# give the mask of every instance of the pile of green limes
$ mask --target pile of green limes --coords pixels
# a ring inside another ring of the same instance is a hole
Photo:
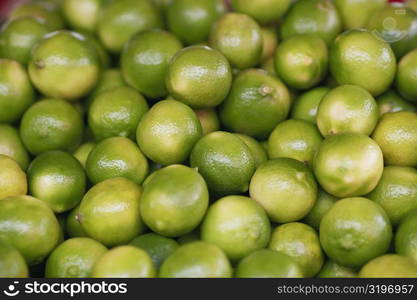
[[[404,4],[389,4],[383,0],[33,0],[14,8],[0,30],[0,277],[406,277],[417,277],[417,1],[411,0]]]

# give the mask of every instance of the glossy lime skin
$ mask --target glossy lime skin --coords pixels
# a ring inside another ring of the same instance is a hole
[[[167,26],[170,32],[174,34],[184,43],[188,45],[200,43],[206,41],[209,35],[211,27],[220,16],[225,13],[226,7],[223,1],[219,0],[175,0],[167,7]]]
[[[45,278],[83,278],[90,277],[93,268],[95,264],[100,258],[100,257],[107,252],[107,248],[100,243],[90,238],[81,237],[79,238],[75,238],[69,239],[59,245],[51,254],[48,258],[45,268]]]
[[[291,0],[260,0],[256,1],[248,0],[232,0],[232,6],[235,11],[245,14],[249,15],[261,24],[266,24],[270,23],[275,22],[281,18],[288,10],[291,4]]]
[[[84,168],[86,167],[86,163],[89,154],[96,145],[96,143],[92,142],[88,142],[83,144],[78,147],[76,151],[73,152],[73,156],[79,161]]]
[[[375,128],[379,119],[379,113],[377,104],[373,96],[366,90],[359,86],[351,85],[342,85],[328,92],[322,99],[318,108],[316,120],[319,129],[322,135],[326,137],[331,135],[343,133],[361,133],[369,136]]]
[[[31,48],[41,39],[43,35],[47,34],[49,31],[43,21],[34,17],[28,16],[12,20],[6,23],[2,28],[0,32],[0,55],[2,58],[6,58],[14,60],[22,64],[26,64],[29,60]]]
[[[159,274],[159,278],[228,278],[232,277],[232,268],[228,259],[224,252],[220,248],[213,244],[202,241],[196,241],[181,246],[163,262]]]
[[[395,236],[395,247],[396,253],[408,256],[412,258],[417,262],[417,210],[414,210],[407,215],[401,222],[397,228]]]
[[[323,39],[314,34],[300,34],[286,39],[278,46],[275,55],[275,69],[279,77],[292,88],[304,90],[312,87],[319,83],[323,79],[327,72],[328,62],[328,51],[327,46]]]
[[[152,30],[139,33],[133,36],[126,45],[123,50],[121,58],[121,66],[124,78],[128,84],[134,87],[147,97],[152,98],[166,97],[168,93],[165,84],[165,78],[167,73],[170,60],[183,46],[177,37],[168,32],[160,30]]]
[[[34,104],[26,111],[21,121],[20,130],[21,139],[27,150],[32,154],[37,155],[47,151],[56,150],[70,151],[75,149],[80,144],[83,133],[83,122],[80,113],[70,104],[64,100],[54,99],[45,99]]]
[[[384,161],[386,165],[395,165],[415,167],[417,166],[417,154],[415,150],[417,143],[417,113],[402,111],[398,112],[385,114],[381,119],[376,128],[372,136],[373,139],[378,143],[382,150],[384,157]]]
[[[49,97],[55,97],[70,100],[74,100],[79,99],[91,91],[99,79],[100,71],[100,60],[97,52],[92,43],[88,42],[84,36],[78,33],[64,30],[51,33],[45,36],[36,44],[32,50],[28,68],[30,77],[34,85],[45,95]],[[57,82],[56,78],[61,78]]]
[[[417,263],[408,257],[395,254],[388,254],[376,258],[372,260],[362,267],[359,273],[359,277],[364,278],[417,278]]]
[[[88,32],[84,30],[80,30],[79,33],[80,33],[86,38],[87,42],[91,44],[93,46],[97,53],[99,59],[100,65],[102,69],[109,68],[111,62],[110,61],[111,58],[109,53],[106,50],[104,46],[98,38],[97,36],[92,33]]]
[[[148,172],[148,163],[145,157],[136,145],[136,144],[127,138],[121,137],[112,137],[104,140],[97,144],[92,150],[87,158],[86,169],[88,177],[94,184],[110,178],[119,177],[124,177],[133,181],[139,184],[144,180]]]
[[[387,1],[383,0],[334,0],[335,5],[343,22],[345,30],[356,29],[366,27],[368,20],[372,17],[374,13],[382,9],[387,5]]]
[[[315,125],[310,122],[302,120],[292,119],[278,124],[272,132],[268,140],[268,154],[271,159],[282,157],[292,158],[300,161],[308,165],[311,165],[313,158],[319,147],[323,139]]]
[[[417,73],[416,69],[417,63],[417,49],[410,52],[401,59],[398,65],[398,71],[396,77],[396,85],[401,95],[412,102],[417,103]]]
[[[159,269],[164,260],[172,254],[180,245],[173,239],[169,238],[153,233],[146,233],[148,234],[141,235],[133,239],[129,244],[136,247],[140,248],[144,250],[148,253],[152,260],[156,268]]]
[[[304,277],[302,270],[295,260],[283,253],[271,250],[264,249],[253,252],[241,260],[237,266],[235,276],[239,278],[300,278]]]
[[[319,278],[356,278],[357,276],[356,272],[352,269],[347,267],[342,266],[330,260],[328,260],[324,265],[323,267],[317,276]]]
[[[0,278],[23,278],[28,277],[29,274],[27,265],[22,255],[13,247],[6,242],[0,239]]]
[[[100,12],[107,0],[64,0],[62,6],[62,12],[65,19],[71,28],[78,30],[85,30],[89,32],[95,32],[97,25]]]
[[[228,196],[218,200],[210,206],[206,216],[201,227],[201,240],[215,244],[221,248],[231,260],[236,261],[244,257],[253,251],[265,248],[270,238],[271,226],[267,216],[265,212],[260,205],[250,198],[242,196]]]
[[[46,202],[54,212],[59,213],[72,209],[80,202],[85,192],[86,186],[86,177],[84,169],[80,163],[70,154],[60,151],[50,151],[37,156],[32,162],[28,170],[29,184],[29,188],[31,195]]]
[[[202,135],[202,130],[201,125],[196,115],[192,109],[186,105],[176,100],[165,100],[157,103],[151,109],[142,119],[137,128],[136,137],[139,146],[143,153],[153,161],[163,165],[167,165],[184,162],[188,157],[193,147]]]
[[[286,119],[290,108],[290,97],[289,92],[285,85],[278,79],[268,74],[260,69],[250,69],[239,74],[234,81],[230,92],[220,109],[220,117],[223,124],[232,131],[248,135],[260,139],[266,139],[278,123]]]
[[[35,94],[32,86],[26,71],[21,64],[13,60],[5,59],[0,59],[0,85],[3,91],[0,96],[0,122],[5,123],[12,123],[19,120],[28,107],[33,103]]]
[[[364,30],[352,30],[341,34],[335,40],[330,49],[329,56],[329,60],[330,70],[333,76],[339,84],[343,84],[358,85],[369,91],[373,96],[377,96],[386,91],[393,81],[396,71],[396,58],[389,44],[375,37],[371,32]]]
[[[220,51],[228,59],[232,66],[240,70],[256,66],[260,61],[263,48],[263,44],[261,28],[259,26],[252,18],[247,15],[233,12],[226,14],[214,24],[211,30],[209,41],[210,46]]]
[[[221,131],[217,131],[209,134],[203,137],[197,142],[192,151],[190,157],[190,161],[191,167],[198,168],[198,172],[203,176],[211,192],[219,195],[223,195],[246,192],[248,190],[249,182],[255,170],[255,161],[249,149],[243,141],[238,137],[230,133]]]
[[[249,192],[252,198],[258,202],[265,210],[272,221],[279,223],[285,223],[300,220],[308,213],[315,203],[317,196],[317,185],[311,171],[302,163],[294,159],[288,158],[276,158],[261,165],[256,171],[251,180],[250,185]],[[287,201],[291,198],[291,202]]]
[[[87,235],[81,225],[78,219],[79,208],[80,206],[79,204],[78,206],[71,210],[67,216],[66,223],[65,221],[65,226],[66,232],[69,237],[87,237]]]
[[[90,189],[85,195],[81,203],[77,217],[87,235],[107,246],[121,245],[127,243],[136,236],[144,231],[144,226],[139,209],[140,199],[142,192],[141,187],[128,179],[122,178],[112,178],[97,184]]]
[[[329,257],[336,262],[344,266],[351,267],[359,267],[374,258],[385,253],[388,249],[392,238],[392,228],[388,217],[381,206],[366,198],[357,197],[355,198],[347,198],[337,201],[323,218],[320,225],[320,241],[324,250]]]
[[[27,193],[28,187],[26,175],[24,171],[20,167],[16,161],[9,157],[5,155],[0,154],[0,200],[8,197],[15,196],[24,195]]]
[[[342,30],[342,23],[339,15],[332,1],[328,0],[301,0],[294,4],[289,10],[281,26],[281,35],[284,40],[292,36],[300,34],[306,34],[310,33],[318,35],[325,40],[327,44],[330,44]]]
[[[207,186],[202,176],[195,170],[182,165],[172,165],[154,172],[144,183],[144,187],[140,203],[140,209],[142,217],[146,225],[153,231],[167,237],[177,237],[188,233],[195,229],[202,220],[208,207],[209,197]]]
[[[218,115],[216,110],[214,109],[198,109],[194,111],[201,124],[202,130],[202,135],[205,135],[212,132],[217,131],[220,129],[220,123]]]
[[[263,43],[263,47],[261,58],[261,62],[263,62],[264,63],[274,55],[278,44],[278,34],[277,30],[275,26],[270,26],[268,27],[263,27],[261,28],[261,32]]]
[[[326,94],[330,91],[330,88],[322,86],[320,87],[314,88],[304,93],[297,97],[292,106],[291,114],[291,118],[296,119],[304,120],[316,124],[316,119],[317,111],[321,101]]]
[[[127,137],[131,139],[135,139],[137,126],[145,113],[149,110],[149,108],[145,98],[134,89],[126,86],[121,86],[101,93],[94,99],[88,112],[88,122],[97,142],[109,137],[118,136]]]
[[[151,278],[156,277],[156,270],[150,257],[144,250],[131,246],[120,246],[110,250],[101,257],[94,266],[92,273],[92,278]]]
[[[116,1],[111,1],[105,5],[100,13],[97,28],[97,33],[105,47],[112,53],[117,54],[121,52],[124,45],[135,33],[150,29],[161,28],[163,25],[162,19],[154,5],[148,0],[120,0]]]
[[[58,242],[60,237],[60,226],[55,216],[50,208],[42,201],[29,196],[16,196],[0,200],[0,239],[3,239],[18,250],[25,259],[28,265],[35,265],[39,263],[54,249]]]
[[[417,112],[417,108],[414,104],[409,102],[405,100],[400,96],[393,90],[392,91],[391,89],[386,92],[378,97],[376,100],[378,105],[379,111],[381,116],[387,113],[391,112],[406,111]]]
[[[249,149],[255,161],[255,166],[257,169],[260,165],[268,160],[268,156],[267,152],[258,141],[251,137],[247,135],[240,134],[236,134],[246,145]]]
[[[123,77],[122,72],[118,69],[115,68],[111,69],[107,69],[103,71],[99,80],[94,88],[86,100],[86,108],[89,109],[94,99],[102,92],[111,90],[115,88],[127,85]]]
[[[193,108],[207,108],[219,105],[225,98],[229,92],[232,81],[232,75],[231,68],[227,59],[218,51],[205,46],[191,46],[179,51],[171,60],[166,79],[166,84],[168,91],[175,99],[183,102]]]
[[[402,4],[391,4],[373,14],[367,24],[367,28],[376,35],[390,44],[395,54],[399,58],[417,47],[417,13],[411,9]]]
[[[374,189],[382,175],[384,165],[382,152],[377,143],[370,138],[364,135],[355,133],[347,133],[328,137],[322,143],[313,161],[313,167],[315,176],[318,182],[325,191],[337,197],[351,197],[364,195],[370,192]]]
[[[8,156],[14,160],[18,163],[22,170],[26,170],[29,164],[29,155],[22,142],[17,129],[9,125],[5,124],[0,124],[0,155],[4,155]]]
[[[338,199],[338,198],[335,197],[331,195],[320,189],[318,192],[317,198],[315,203],[313,207],[303,220],[303,222],[313,227],[314,229],[319,230],[320,223],[323,217],[330,209]]]

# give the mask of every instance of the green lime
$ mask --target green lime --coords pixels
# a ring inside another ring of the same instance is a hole
[[[359,273],[359,277],[366,278],[417,278],[417,263],[408,257],[394,254],[388,254],[386,255],[380,256],[372,260],[362,267]]]
[[[273,56],[264,61],[260,66],[260,68],[267,72],[267,74],[268,74],[274,77],[278,77],[277,76],[275,69],[275,65],[274,58]],[[275,52],[274,53],[275,55]]]
[[[325,40],[329,45],[342,30],[342,22],[332,0],[300,0],[293,4],[286,16],[281,26],[281,35],[283,39],[300,34],[316,34]]]
[[[266,24],[275,22],[281,18],[288,10],[291,4],[291,0],[259,0],[255,1],[251,0],[232,0],[232,6],[234,10],[240,13],[246,14],[252,17],[261,24]]]
[[[296,160],[288,158],[278,158],[269,161],[261,165],[256,171],[251,180],[249,190],[251,197],[259,203],[265,210],[272,221],[280,223],[290,222],[299,220],[306,216],[315,203],[317,195],[317,186],[313,174],[304,164]]]
[[[327,46],[323,39],[314,34],[302,34],[290,37],[283,41],[277,48],[275,55],[275,69],[279,78],[291,87],[296,89],[305,90],[313,87],[323,80],[327,72],[328,64],[328,53]]]
[[[417,109],[415,105],[409,102],[408,102],[398,95],[394,90],[390,89],[388,91],[381,95],[376,99],[378,105],[380,116],[390,112],[406,111],[417,112]]]
[[[46,96],[61,98],[69,100],[75,100],[84,96],[93,89],[99,79],[100,69],[100,60],[97,51],[92,43],[88,42],[84,36],[78,33],[64,30],[54,32],[44,36],[35,46],[32,50],[28,68],[30,77],[35,86]]]
[[[225,195],[229,194],[242,193],[248,191],[249,182],[255,170],[255,161],[249,148],[240,138],[231,133],[221,131],[217,131],[209,134],[203,137],[197,142],[192,151],[190,157],[191,167],[198,168],[198,172],[203,176],[211,192],[218,195]]]
[[[256,66],[260,62],[263,48],[262,32],[258,24],[250,17],[247,15],[233,12],[231,13],[227,13],[214,24],[211,30],[209,41],[210,46],[220,51],[229,61],[232,66],[238,69],[244,69]]]
[[[148,105],[144,97],[131,87],[122,86],[107,91],[101,92],[92,102],[88,112],[88,122],[96,141],[100,141],[106,138],[117,136],[127,137],[131,139],[135,139],[136,131],[138,125],[143,116],[149,109]]]
[[[259,142],[253,138],[249,136],[241,134],[236,134],[246,145],[249,149],[254,159],[255,163],[255,167],[257,168],[263,163],[267,161],[268,159],[267,151],[263,148]]]
[[[415,49],[417,45],[417,13],[403,4],[399,3],[393,3],[378,11],[371,16],[366,27],[379,38],[384,40],[390,44],[395,54],[399,58],[410,51]]]
[[[372,17],[375,12],[385,7],[387,2],[386,0],[334,0],[335,5],[343,22],[344,27],[346,30],[362,28],[366,26],[370,17]]]
[[[110,61],[111,58],[109,54],[106,50],[104,46],[98,38],[98,37],[91,33],[84,30],[83,31],[79,31],[85,38],[87,41],[89,43],[94,47],[97,53],[102,69],[107,68],[108,68],[111,62]]]
[[[90,277],[93,268],[95,264],[100,258],[100,257],[107,252],[107,248],[98,242],[92,239],[83,237],[71,238],[60,244],[50,255],[47,260],[45,268],[45,278],[83,278]]]
[[[230,92],[220,109],[220,117],[224,125],[232,131],[249,135],[256,138],[263,139],[267,138],[277,124],[286,119],[290,108],[290,97],[289,92],[285,85],[277,78],[260,69],[250,69],[241,73],[235,78]]]
[[[71,210],[67,216],[66,223],[65,222],[66,231],[69,237],[87,237],[87,235],[78,220],[78,216],[80,204],[78,206]]]
[[[381,177],[384,165],[383,160],[383,156],[380,148],[376,142],[367,136],[356,133],[348,133],[330,136],[322,142],[316,155],[313,161],[313,169],[317,180],[325,191],[337,197],[351,197],[364,195],[370,192],[374,189]]]
[[[136,137],[139,146],[146,156],[155,162],[166,165],[184,162],[188,157],[193,147],[202,135],[202,129],[199,120],[193,110],[185,104],[175,100],[165,100],[159,102],[153,106],[150,110],[142,119],[137,128]]]
[[[379,113],[377,104],[373,96],[366,90],[359,86],[351,85],[341,85],[328,92],[322,99],[318,108],[316,120],[319,129],[322,135],[326,137],[331,135],[343,133],[361,133],[366,135],[370,135],[376,126],[379,119]]]
[[[228,60],[219,52],[206,46],[192,46],[179,51],[171,60],[166,78],[166,85],[169,92],[175,99],[183,102],[193,108],[209,108],[219,105],[226,97],[229,92],[232,81],[232,72]]]
[[[298,263],[305,277],[314,277],[320,270],[324,261],[324,255],[320,245],[319,237],[316,231],[311,227],[305,224],[297,222],[289,223],[278,226],[272,233],[269,245],[269,249],[283,253],[289,256]]]
[[[382,176],[376,187],[367,197],[382,206],[390,219],[391,223],[395,225],[399,224],[409,212],[417,208],[417,170],[409,167],[393,166],[389,166],[384,168]]]
[[[383,115],[374,132],[372,137],[378,144],[380,146],[384,156],[384,161],[386,165],[395,165],[415,167],[417,166],[417,153],[415,150],[417,146],[417,113],[402,111],[401,112],[389,113]]]
[[[296,119],[304,120],[316,124],[316,117],[319,105],[324,96],[330,91],[330,88],[322,86],[320,86],[305,92],[296,98],[296,99],[292,106],[291,118]]]
[[[144,226],[141,215],[139,211],[140,199],[142,192],[141,187],[133,182],[125,178],[112,178],[99,183],[92,187],[85,195],[81,202],[77,218],[87,235],[107,246],[112,246],[124,244],[129,242],[136,236],[144,231]]]
[[[201,236],[202,240],[215,244],[221,248],[231,260],[237,261],[255,250],[262,249],[266,247],[270,239],[271,225],[265,212],[260,205],[250,198],[242,196],[228,196],[218,200],[210,206],[201,228]]]
[[[42,19],[35,18],[35,17],[28,16],[12,20],[4,24],[0,32],[0,57],[15,60],[22,64],[28,64],[31,49],[43,36],[49,32]]]
[[[410,257],[417,261],[417,210],[414,210],[407,215],[401,222],[397,228],[395,239],[395,249],[398,254],[405,255]]]
[[[311,165],[313,158],[319,147],[323,139],[320,134],[316,126],[310,122],[302,120],[290,119],[277,125],[269,137],[268,142],[268,154],[271,159],[275,158],[284,157],[295,159],[301,161],[307,165]]]
[[[277,31],[275,27],[271,26],[272,27],[263,27],[261,28],[261,32],[263,43],[261,59],[262,62],[264,62],[270,58],[273,57],[277,47],[278,43],[278,35]]]
[[[29,106],[33,103],[35,94],[26,71],[21,64],[13,60],[5,59],[0,59],[0,84],[2,87],[2,92],[0,96],[0,123],[12,123],[18,121]]]
[[[49,31],[59,30],[64,28],[64,21],[61,15],[59,10],[60,8],[57,4],[50,1],[34,1],[24,2],[18,6],[10,13],[9,18],[10,20],[22,17],[30,16],[42,19],[47,26]]]
[[[88,177],[94,184],[110,178],[119,177],[124,177],[133,181],[139,184],[144,180],[148,172],[148,163],[146,158],[134,142],[127,138],[123,137],[112,137],[104,140],[99,143],[91,150],[86,163],[86,169]]]
[[[317,276],[319,278],[355,278],[358,276],[354,270],[350,268],[342,266],[330,260],[328,260],[324,265],[321,270]]]
[[[86,142],[78,147],[73,153],[73,155],[81,164],[84,168],[86,167],[86,163],[88,158],[88,156],[93,149],[96,145],[96,143],[92,142]]]
[[[209,109],[200,109],[194,110],[195,113],[200,122],[202,129],[202,135],[207,135],[207,134],[212,132],[217,131],[220,129],[220,123],[216,110],[208,108]]]
[[[70,27],[76,30],[85,30],[91,32],[95,32],[97,25],[100,12],[103,6],[107,0],[63,0],[62,10],[63,16]]]
[[[197,1],[193,0],[175,0],[167,7],[167,23],[169,30],[185,43],[188,45],[200,43],[206,41],[209,35],[212,25],[220,16],[226,12],[226,6],[222,0],[201,0]]]
[[[140,248],[144,250],[148,253],[152,260],[156,268],[159,269],[164,260],[174,252],[180,246],[175,240],[153,233],[146,233],[148,234],[141,235],[137,237],[130,242],[130,245]]]
[[[407,54],[399,61],[397,74],[396,77],[396,84],[397,88],[402,96],[411,101],[417,104],[417,75],[415,71],[417,67],[417,49],[412,51]]]
[[[339,35],[330,48],[329,63],[331,72],[333,76],[339,84],[346,84],[357,85],[367,90],[374,96],[378,96],[387,90],[393,81],[396,71],[396,58],[389,44],[378,38],[370,32],[365,30],[351,30]]]
[[[13,196],[26,195],[28,187],[26,175],[17,162],[8,156],[0,154],[0,200],[9,197]]]
[[[63,100],[55,99],[45,99],[34,104],[28,109],[21,120],[20,133],[23,143],[28,151],[35,155],[48,151],[57,150],[70,151],[76,149],[81,141],[83,133],[83,122],[80,113],[69,103]]]
[[[120,246],[112,249],[100,257],[93,268],[92,277],[97,278],[149,278],[156,277],[156,271],[151,258],[144,250],[131,246]]]
[[[163,27],[163,21],[156,8],[150,0],[119,0],[115,1],[109,1],[102,9],[99,15],[97,27],[97,33],[105,47],[111,52],[118,55],[127,41],[136,33],[150,29],[159,28]]]
[[[329,258],[344,266],[351,267],[359,267],[374,258],[385,253],[389,248],[392,237],[392,228],[388,217],[381,206],[366,198],[355,197],[357,198],[347,198],[337,201],[324,216],[320,225],[320,241],[323,248]]]
[[[338,198],[335,197],[331,195],[320,189],[317,196],[317,199],[313,207],[310,211],[305,217],[303,221],[305,223],[311,226],[317,230],[319,230],[320,223],[323,217],[330,209],[338,199]]]
[[[200,232],[197,230],[195,230],[191,232],[178,238],[177,240],[180,245],[183,245],[192,242],[196,241],[200,241]]]
[[[172,165],[154,172],[144,183],[144,187],[140,203],[140,210],[143,220],[148,227],[153,231],[164,236],[173,237],[177,237],[188,233],[195,229],[202,220],[208,207],[209,197],[207,186],[202,176],[195,170],[182,165]]]
[[[27,265],[22,255],[13,247],[4,241],[0,239],[0,278],[24,278],[29,276]]]
[[[153,30],[138,33],[131,38],[124,48],[121,57],[121,66],[124,78],[128,84],[134,87],[147,97],[152,98],[158,98],[167,96],[167,92],[165,84],[165,78],[167,73],[170,60],[183,46],[177,37],[168,32],[160,30]]]
[[[29,196],[18,196],[2,199],[0,202],[0,239],[3,239],[18,250],[25,259],[28,265],[35,265],[39,263],[54,249],[58,242],[61,234],[60,226],[52,210],[42,201]]]
[[[271,250],[264,249],[262,250],[255,251],[243,258],[239,263],[236,270],[236,277],[241,278],[300,278],[304,277],[301,268],[295,260],[289,256],[283,253]]]
[[[169,7],[173,4],[174,0],[151,0],[151,1],[157,9],[161,15],[163,15],[165,18]]]
[[[159,277],[162,278],[228,278],[232,277],[232,269],[229,260],[220,248],[213,244],[201,241],[193,242],[181,246],[164,261],[161,267]]]
[[[81,200],[85,192],[86,186],[86,177],[84,169],[77,159],[70,154],[60,151],[50,151],[37,156],[30,165],[28,170],[29,184],[29,188],[31,195],[47,203],[52,210],[57,213],[61,213],[69,210],[75,207]]]
[[[0,155],[5,155],[11,158],[17,162],[22,170],[26,170],[29,164],[30,159],[28,153],[23,144],[20,137],[17,129],[9,125],[5,124],[0,124]]]

